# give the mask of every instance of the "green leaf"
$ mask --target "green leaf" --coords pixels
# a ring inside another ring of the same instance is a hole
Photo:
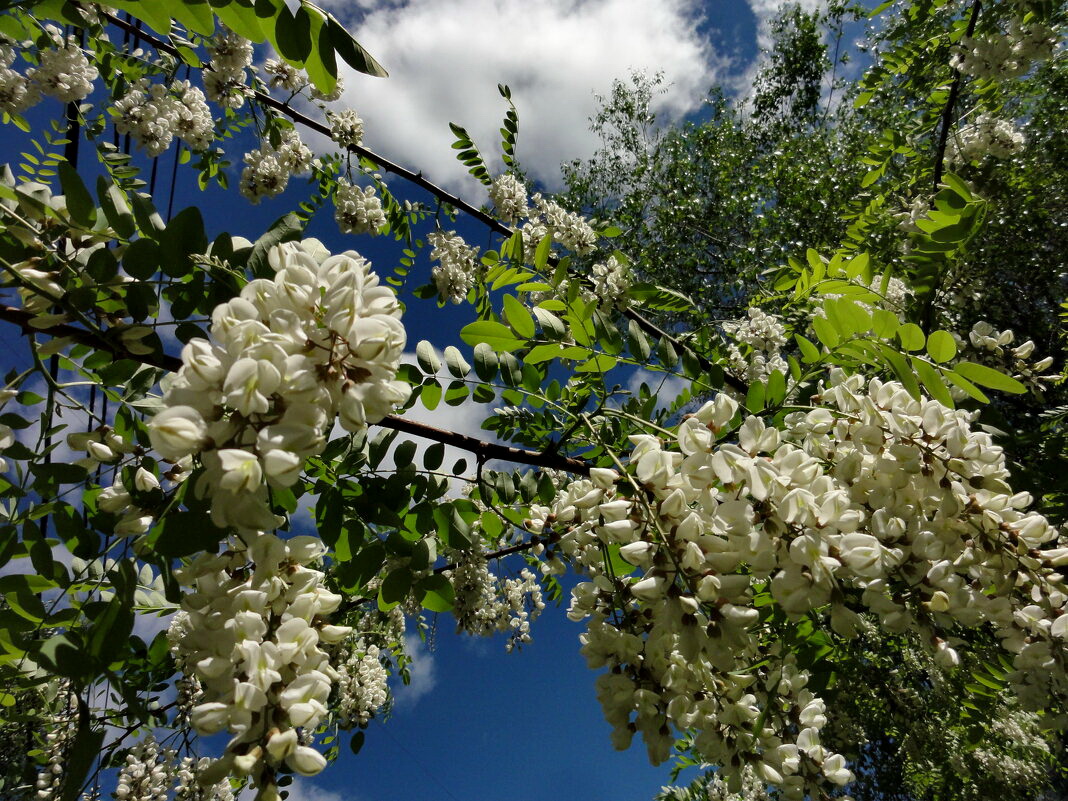
[[[514,296],[506,294],[503,298],[503,306],[504,316],[508,323],[517,334],[527,340],[535,335],[535,327],[534,320],[529,310]]]
[[[433,411],[439,405],[442,395],[442,388],[439,382],[432,378],[428,378],[421,386],[419,394],[422,403],[428,410]]]
[[[988,388],[1013,394],[1021,394],[1027,391],[1026,387],[1016,379],[1000,371],[987,366],[967,361],[961,361],[954,366],[955,372],[970,381]]]
[[[425,373],[431,375],[435,375],[441,369],[441,362],[437,355],[433,346],[428,340],[422,340],[417,344],[416,351],[417,361],[421,370]]]
[[[932,398],[947,407],[953,408],[955,404],[940,374],[939,370],[924,360],[913,356],[911,360],[916,373]]]
[[[989,403],[989,398],[971,382],[951,370],[946,370],[944,376],[947,380],[955,385],[971,397],[982,403]]]
[[[338,55],[351,67],[361,73],[376,77],[388,77],[388,73],[351,35],[332,15],[328,15],[328,29],[330,42]]]
[[[799,334],[795,334],[794,336],[802,355],[802,358],[806,364],[810,364],[818,362],[821,358],[821,354],[819,350],[810,340]]]
[[[446,347],[444,352],[445,360],[448,369],[453,376],[461,379],[466,377],[470,372],[472,368],[466,361],[457,347],[451,345]]]
[[[215,552],[219,541],[225,536],[225,531],[216,528],[209,514],[203,511],[180,511],[163,517],[149,536],[149,541],[158,554],[169,557],[180,557],[187,556],[203,551]]]
[[[239,35],[256,43],[263,42],[265,37],[264,32],[254,8],[254,0],[211,0],[211,4],[215,13],[224,24]]]
[[[496,378],[499,366],[499,358],[493,348],[484,342],[481,342],[475,346],[473,355],[474,359],[476,373],[481,380],[487,382],[493,381]]]
[[[440,574],[432,574],[419,581],[415,589],[417,595],[421,596],[420,602],[423,607],[435,612],[447,612],[452,610],[455,598],[454,589],[449,580]]]
[[[461,339],[468,344],[473,345],[484,344],[496,351],[508,352],[516,350],[522,347],[526,344],[525,340],[518,339],[510,328],[500,323],[487,320],[480,320],[466,325],[460,332]],[[476,371],[479,366],[476,358]]]
[[[906,323],[898,329],[897,334],[903,348],[908,351],[917,351],[923,349],[926,338],[921,328],[917,325],[913,323]]]
[[[933,361],[940,363],[944,363],[953,359],[957,353],[957,345],[953,337],[948,331],[942,330],[936,330],[930,334],[927,340],[927,351]]]
[[[75,223],[84,228],[91,228],[96,221],[97,217],[95,205],[87,188],[75,169],[67,161],[60,161],[57,167],[62,189],[66,199],[66,206],[71,218]]]
[[[387,611],[405,598],[412,588],[412,571],[407,567],[398,567],[389,573],[383,581],[378,598],[379,608],[383,611]]]

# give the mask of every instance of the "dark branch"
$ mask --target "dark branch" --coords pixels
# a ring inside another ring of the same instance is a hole
[[[941,126],[935,159],[934,182],[934,191],[938,191],[944,169],[945,152],[948,142],[949,131],[952,126],[954,112],[963,80],[963,74],[957,68],[946,103],[941,116]],[[972,7],[971,14],[965,35],[970,37],[974,32],[981,7],[981,0],[975,0]]]

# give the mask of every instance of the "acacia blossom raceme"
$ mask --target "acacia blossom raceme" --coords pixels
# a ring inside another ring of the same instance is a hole
[[[232,735],[223,757],[200,771],[200,784],[211,785],[231,773],[250,776],[258,789],[257,798],[273,798],[276,771],[283,768],[308,776],[320,772],[327,761],[310,743],[309,734],[327,714],[327,701],[339,676],[323,646],[335,644],[350,636],[351,628],[327,623],[329,616],[338,608],[342,597],[325,589],[323,572],[308,566],[321,560],[326,548],[317,537],[299,536],[284,540],[272,534],[256,532],[234,537],[223,554],[201,554],[179,572],[179,580],[191,589],[171,627],[170,636],[177,664],[199,682],[201,693],[189,716],[193,728],[204,736],[227,730]]]
[[[636,434],[625,478],[604,470],[569,485],[549,507],[532,507],[531,530],[560,536],[559,547],[591,579],[574,589],[570,617],[589,620],[582,650],[591,666],[612,669],[598,679],[598,694],[620,748],[639,730],[655,763],[667,758],[674,742],[671,728],[695,731],[694,749],[700,758],[719,765],[747,764],[789,799],[819,794],[822,784],[845,785],[853,778],[843,758],[820,745],[819,731],[826,722],[822,700],[807,687],[810,677],[781,638],[767,634],[761,609],[772,602],[790,622],[822,613],[835,634],[848,638],[858,634],[861,611],[870,613],[890,632],[914,631],[933,648],[938,663],[951,666],[959,658],[949,643],[954,627],[987,627],[1014,658],[1008,684],[1027,708],[1058,708],[1068,695],[1068,597],[1055,567],[1067,560],[1068,549],[1042,515],[1027,510],[1031,497],[1011,491],[1003,454],[986,433],[972,429],[973,414],[911,397],[901,385],[835,372],[814,399],[817,409],[789,414],[781,431],[752,416],[737,425],[738,404],[723,394],[683,421],[670,447],[654,436]],[[614,547],[638,572],[624,577],[604,557]],[[1064,715],[1047,719],[1050,726],[1068,724]],[[625,479],[631,491],[621,494],[616,486]]]
[[[408,385],[394,379],[406,341],[399,305],[391,288],[380,285],[368,262],[352,251],[331,257],[316,241],[281,244],[270,251],[268,260],[275,272],[273,279],[256,279],[244,287],[239,296],[214,309],[210,340],[192,339],[182,351],[183,366],[165,390],[163,409],[148,424],[151,443],[162,457],[175,462],[199,455],[204,469],[193,490],[211,499],[215,525],[253,531],[275,528],[276,520],[267,503],[267,486],[289,487],[298,479],[305,460],[321,451],[329,427],[338,417],[345,430],[357,431],[381,419],[408,397]]]

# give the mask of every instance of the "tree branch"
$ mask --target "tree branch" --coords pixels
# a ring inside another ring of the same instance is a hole
[[[383,170],[401,177],[468,215],[502,236],[509,237],[514,234],[514,230],[480,209],[466,202],[426,179],[422,175],[399,165],[362,146],[347,146],[348,150],[375,163]],[[694,356],[703,370],[711,370],[714,366],[712,362],[676,337],[665,331],[636,310],[629,308],[623,311],[624,316],[632,320],[647,334],[665,339],[675,347],[686,350]],[[330,138],[330,128],[266,93],[252,89],[253,97],[261,103],[283,114],[293,121]],[[143,31],[110,13],[100,12],[103,17],[120,29],[134,34],[158,49],[180,58],[180,53],[174,46]],[[728,386],[743,394],[748,390],[745,384],[726,372],[723,377]]]
[[[402,417],[390,415],[374,425],[421,437],[470,452],[485,460],[494,459],[546,468],[562,470],[583,475],[589,475],[590,465],[582,460],[550,453],[524,449],[486,441],[467,435],[448,431]],[[32,326],[33,314],[15,307],[0,305],[0,319],[17,325],[27,334],[40,333],[69,339],[110,353],[118,358],[132,360],[175,373],[182,367],[182,359],[165,353],[133,354],[123,346],[93,332],[67,323],[61,323],[41,329]]]
[[[953,114],[959,95],[964,75],[956,68],[954,79],[944,108],[941,117],[941,126],[936,153],[934,177],[934,191],[938,191],[943,173],[945,152],[948,142],[948,136],[953,120]],[[974,0],[965,36],[970,37],[974,32],[981,7],[981,0]]]

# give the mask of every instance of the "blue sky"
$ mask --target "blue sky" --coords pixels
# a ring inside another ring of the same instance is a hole
[[[744,92],[766,20],[778,0],[525,0],[331,0],[323,3],[354,25],[357,38],[393,75],[388,81],[350,75],[345,98],[367,120],[367,145],[400,163],[415,167],[479,204],[485,199],[454,160],[447,121],[463,123],[488,152],[494,151],[504,106],[496,91],[497,82],[511,84],[520,115],[520,158],[538,179],[553,187],[560,161],[590,154],[595,146],[585,120],[596,111],[595,94],[608,93],[613,78],[625,78],[631,69],[664,70],[670,86],[658,109],[666,120],[697,112],[708,87],[717,82]],[[596,674],[585,667],[577,642],[583,626],[567,621],[562,609],[549,607],[534,627],[534,643],[507,655],[502,640],[478,641],[454,636],[451,616],[440,616],[434,650],[418,647],[412,687],[398,687],[396,709],[388,724],[373,723],[358,757],[343,744],[340,761],[314,780],[301,780],[293,789],[290,801],[477,801],[564,798],[580,801],[625,801],[650,798],[668,779],[667,766],[651,768],[640,744],[625,753],[614,752],[593,691]],[[200,205],[212,236],[223,229],[254,238],[307,191],[298,178],[283,197],[255,208],[222,191],[197,192],[193,172],[180,169],[174,209]],[[459,329],[474,314],[466,306],[439,311],[433,303],[407,299],[410,348],[424,336],[445,345],[436,332]],[[345,239],[338,234],[327,208],[311,228],[334,252],[355,247],[388,273],[397,256],[393,240]],[[442,409],[441,413],[416,415],[435,424],[475,433],[482,408]],[[9,157],[26,148],[25,137],[10,126],[0,130],[0,141]],[[466,222],[458,226],[471,242],[485,245],[483,232]],[[425,282],[430,269],[424,257],[417,265],[414,286]],[[174,151],[163,156],[159,171],[165,187]],[[48,101],[39,111],[55,117],[60,106]],[[3,330],[0,344],[18,340],[14,331]],[[406,195],[400,181],[387,179],[393,191]],[[233,154],[235,186],[240,152]]]

